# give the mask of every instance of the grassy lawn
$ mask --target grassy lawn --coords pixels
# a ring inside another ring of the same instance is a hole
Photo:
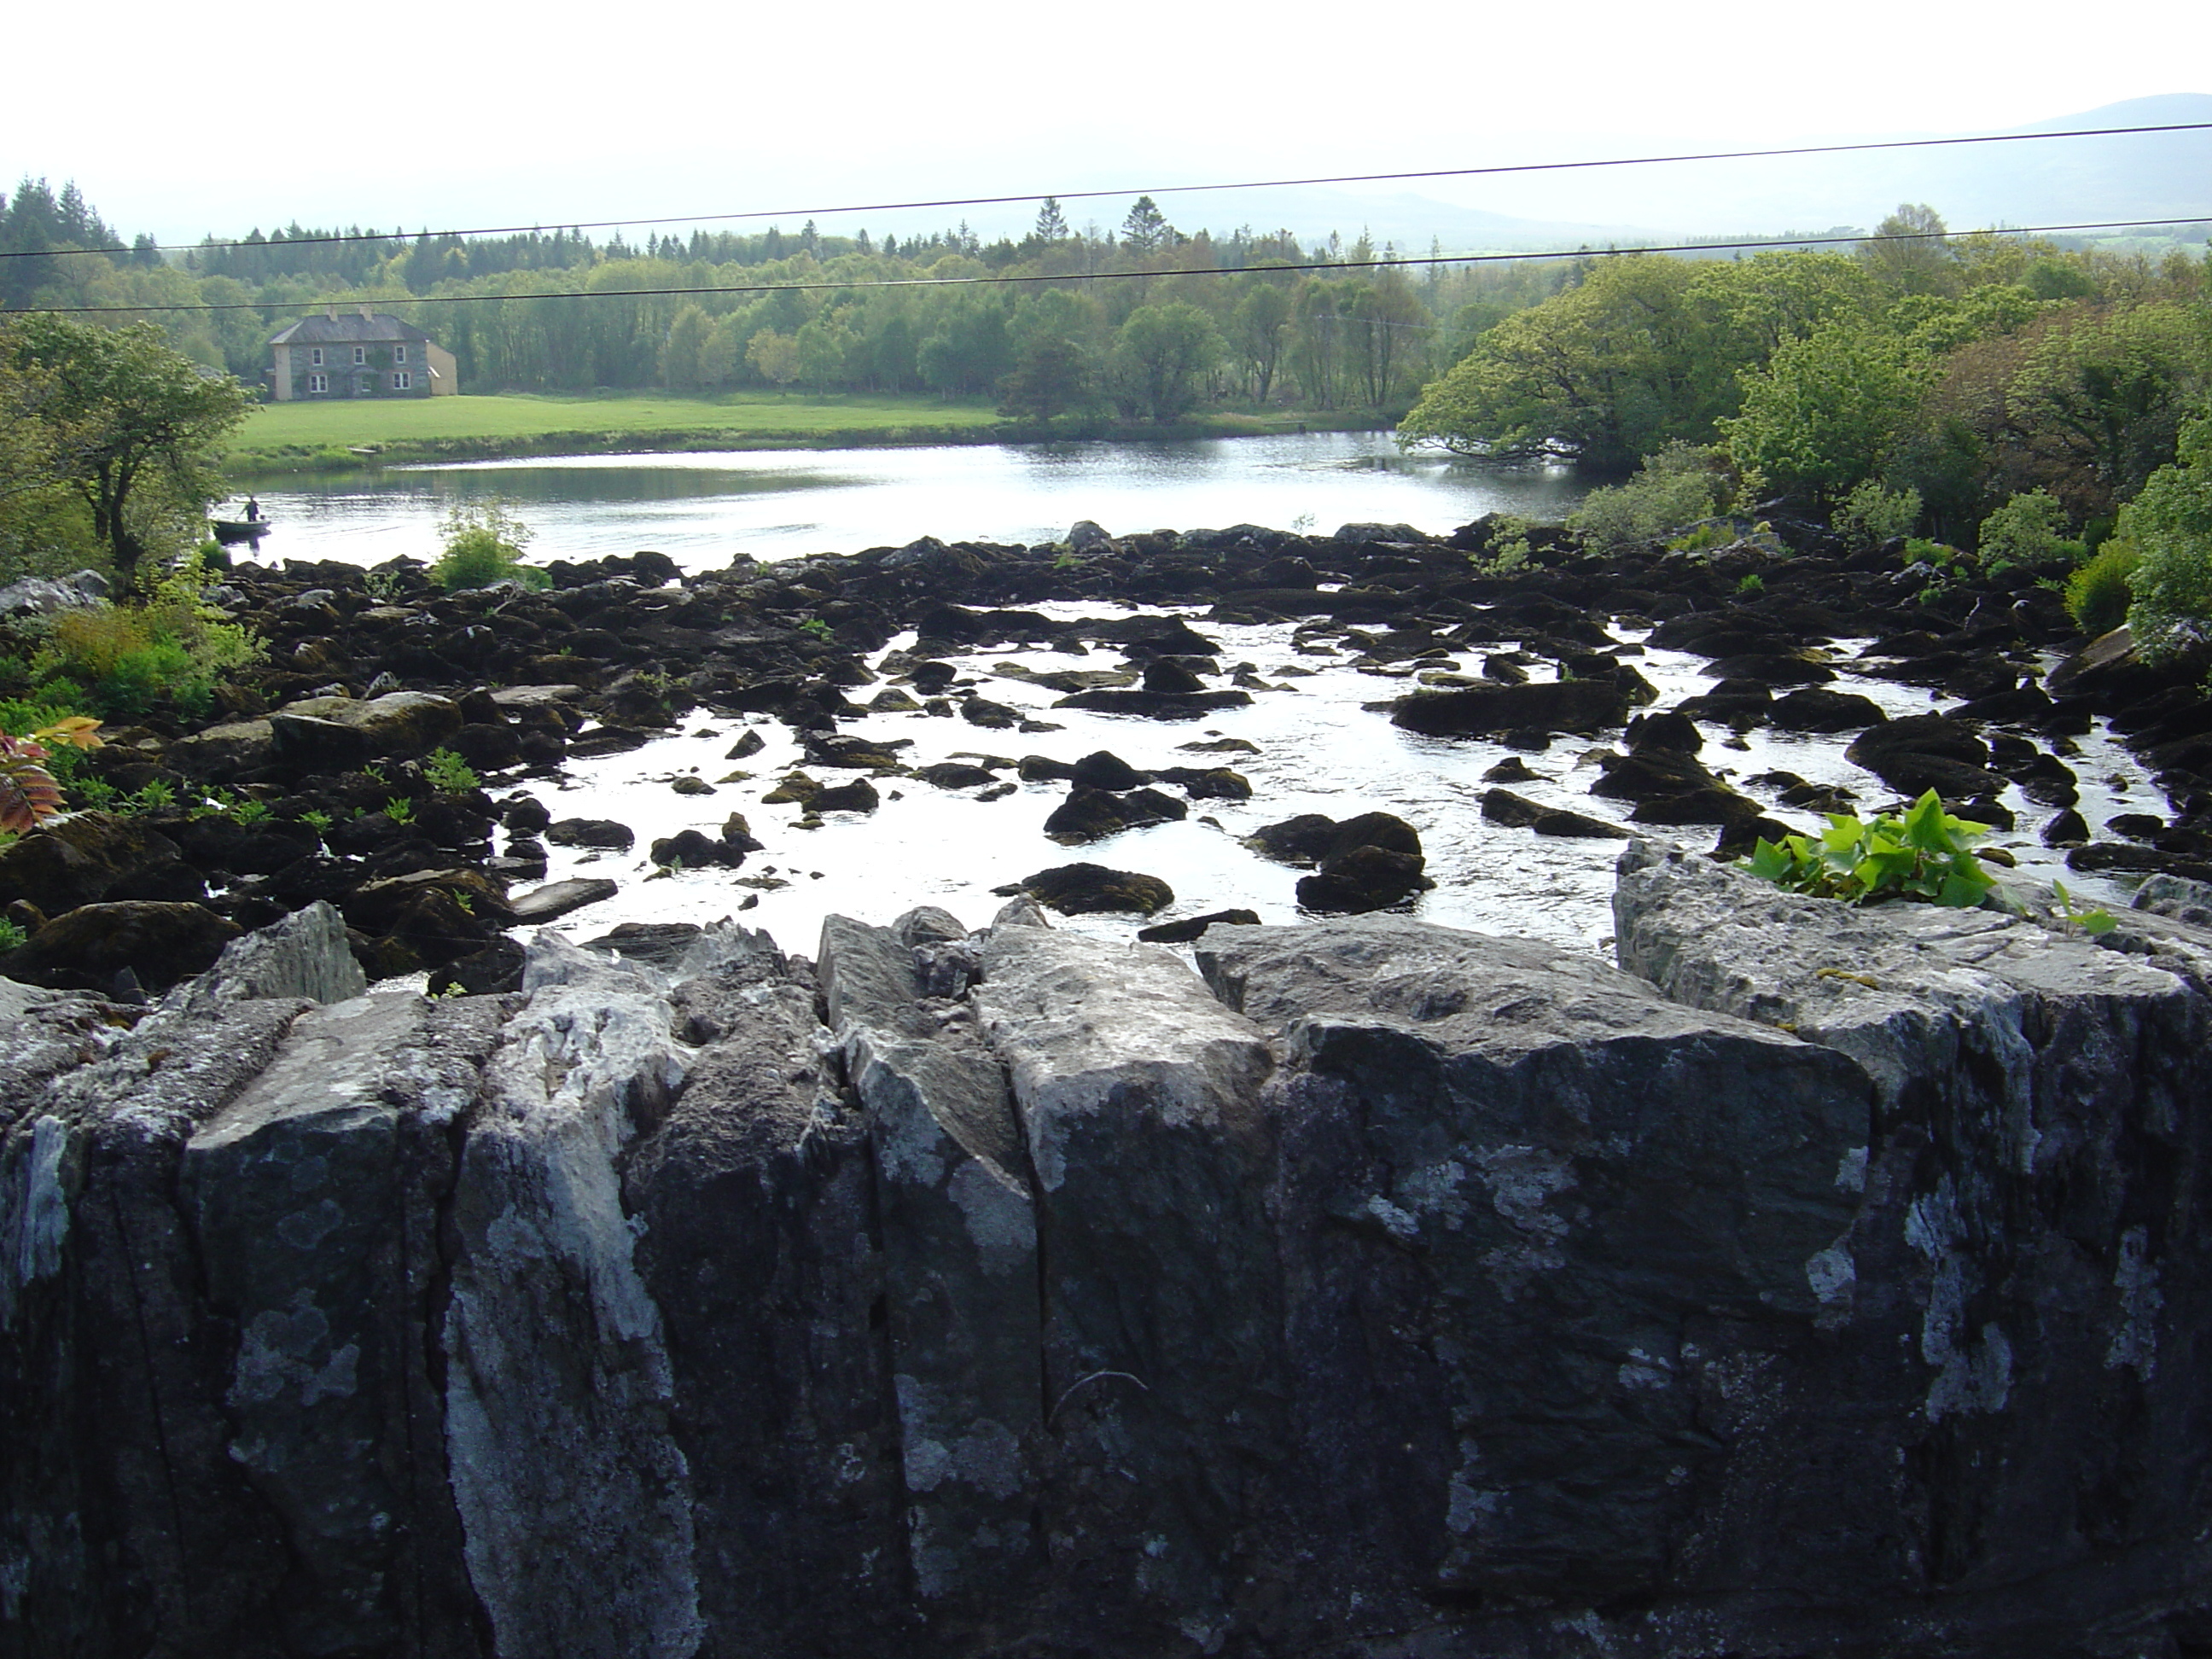
[[[772,436],[921,427],[942,428],[993,425],[999,418],[987,404],[946,404],[930,398],[811,397],[761,392],[732,394],[712,399],[670,397],[561,398],[501,395],[271,404],[255,409],[235,441],[242,452],[479,440],[525,439],[567,433],[621,434],[726,431]]]

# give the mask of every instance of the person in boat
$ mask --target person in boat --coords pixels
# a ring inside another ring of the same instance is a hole
[[[245,521],[251,523],[260,521],[262,516],[257,498],[249,495],[246,503],[244,514]]]

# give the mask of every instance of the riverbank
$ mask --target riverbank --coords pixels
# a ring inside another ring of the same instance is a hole
[[[240,481],[302,475],[358,472],[393,465],[575,454],[672,453],[1121,440],[1150,442],[1319,431],[1359,431],[1392,425],[1395,411],[1209,410],[1170,425],[1107,420],[1008,421],[987,401],[951,402],[926,398],[794,398],[741,392],[715,398],[662,397],[552,398],[504,395],[265,405],[255,410],[228,459],[227,471]]]

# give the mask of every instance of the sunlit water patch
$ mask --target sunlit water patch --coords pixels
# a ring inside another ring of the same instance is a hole
[[[1182,614],[1219,644],[1224,669],[1247,663],[1280,690],[1255,691],[1253,704],[1180,724],[1053,707],[1060,694],[998,672],[1001,664],[1035,672],[1112,665],[1115,653],[990,648],[948,658],[983,696],[1062,729],[1024,734],[922,714],[872,714],[840,730],[893,744],[908,766],[980,757],[1008,764],[1032,753],[1068,763],[1103,748],[1142,770],[1227,764],[1252,782],[1250,801],[1193,800],[1187,820],[1134,830],[1075,848],[1047,841],[1042,824],[1069,791],[1066,782],[1025,782],[994,801],[902,776],[874,779],[884,801],[876,813],[825,813],[819,828],[798,828],[805,809],[760,800],[793,767],[834,785],[854,775],[806,765],[781,723],[700,720],[635,751],[573,764],[556,788],[534,786],[556,817],[612,817],[635,829],[636,848],[621,855],[554,848],[549,878],[600,875],[621,883],[619,894],[554,924],[582,939],[630,921],[708,921],[728,914],[771,932],[787,950],[812,951],[823,915],[838,911],[882,922],[917,904],[938,905],[978,927],[1006,902],[992,890],[1054,866],[1081,860],[1160,877],[1176,901],[1152,921],[1242,907],[1278,924],[1300,919],[1293,890],[1302,872],[1257,857],[1241,841],[1261,826],[1309,811],[1343,819],[1374,809],[1398,813],[1419,830],[1435,889],[1413,902],[1410,914],[1444,925],[1550,940],[1581,951],[1608,950],[1616,842],[1546,838],[1484,820],[1484,773],[1512,751],[1492,741],[1426,738],[1397,730],[1375,705],[1413,689],[1413,681],[1352,667],[1358,652],[1297,637],[1293,625],[1226,625],[1184,611]],[[1853,791],[1863,813],[1890,800],[1887,787],[1843,757],[1849,738],[1753,730],[1739,737],[1708,725],[1704,761],[1784,820],[1815,829],[1818,820],[1744,781],[1777,770]],[[1598,751],[1617,745],[1618,732],[1595,740],[1564,738],[1524,759],[1538,779],[1510,786],[1526,799],[1626,824],[1631,804],[1591,797]],[[2136,761],[2101,728],[2075,741],[2081,813],[2095,829],[2116,812],[2143,810],[2156,796]],[[2012,788],[2005,796],[2017,828],[1991,837],[2031,878],[2057,878],[2098,902],[2125,902],[2125,884],[2071,873],[2037,836],[2054,812]],[[658,877],[645,854],[652,841],[690,828],[716,836],[735,810],[766,846],[738,871],[684,870]],[[1634,660],[1667,708],[1712,688],[1704,659],[1654,649]],[[1942,710],[1957,701],[1852,673],[1844,641],[1836,646],[1837,689],[1865,694],[1893,716]],[[1055,922],[1097,936],[1128,938],[1148,919],[1093,915]],[[1702,853],[1717,832],[1703,827],[1638,830]],[[1198,753],[1185,745],[1227,738],[1247,740],[1257,753]],[[1057,620],[1102,614],[1098,605],[1036,606]],[[672,782],[690,774],[714,783],[713,795],[678,795]],[[726,753],[748,728],[765,746],[743,760]],[[1471,649],[1457,660],[1472,672],[1482,654]]]

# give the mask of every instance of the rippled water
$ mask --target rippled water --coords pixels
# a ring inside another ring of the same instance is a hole
[[[991,803],[908,778],[877,779],[884,802],[876,814],[831,813],[813,830],[794,827],[804,809],[759,801],[799,760],[798,746],[780,722],[755,725],[767,747],[741,762],[724,757],[744,726],[711,719],[628,754],[576,764],[559,789],[535,788],[556,817],[612,817],[637,830],[635,853],[592,855],[555,848],[551,876],[604,875],[623,884],[620,894],[555,924],[581,939],[623,921],[709,921],[730,913],[771,932],[787,950],[813,951],[823,915],[836,910],[883,924],[914,904],[938,904],[977,927],[1006,902],[990,890],[1055,865],[1084,860],[1160,877],[1174,887],[1176,902],[1153,921],[1241,906],[1274,923],[1299,919],[1292,892],[1301,872],[1258,858],[1237,838],[1298,812],[1396,811],[1419,830],[1436,889],[1415,901],[1413,914],[1445,925],[1544,939],[1576,949],[1607,948],[1615,842],[1554,840],[1483,821],[1481,774],[1510,752],[1490,741],[1427,738],[1392,727],[1387,714],[1361,706],[1403,694],[1413,683],[1350,667],[1357,651],[1297,649],[1291,624],[1231,627],[1182,612],[1220,645],[1224,668],[1249,661],[1271,682],[1286,667],[1317,671],[1196,723],[1176,723],[1051,708],[1059,693],[991,672],[1001,662],[1039,672],[1108,666],[1114,653],[990,649],[954,659],[986,697],[1065,729],[1030,735],[922,714],[875,714],[840,729],[912,745],[899,754],[915,767],[952,757],[1039,754],[1069,762],[1103,747],[1141,769],[1228,764],[1253,782],[1249,802],[1192,801],[1189,817],[1070,849],[1045,840],[1042,826],[1069,786],[1034,782]],[[1844,738],[1751,731],[1735,749],[1726,732],[1708,727],[1705,763],[1738,781],[1777,769],[1855,790],[1864,811],[1887,799],[1886,786],[1843,758]],[[1509,786],[1528,798],[1625,824],[1631,804],[1589,797],[1600,741],[1565,738],[1525,760],[1545,781]],[[714,836],[734,809],[767,846],[739,871],[686,871],[649,880],[648,842],[688,827]],[[2094,825],[2156,799],[2133,758],[2101,731],[2077,740],[2082,814]],[[2072,874],[2035,837],[2053,813],[2011,790],[2019,829],[1992,840],[2016,854],[2023,871],[2108,903],[2125,902],[2125,885]],[[1635,660],[1666,708],[1712,687],[1704,659],[1657,649]],[[1956,701],[1850,672],[1844,641],[1835,690],[1863,692],[1894,716],[1953,707]],[[1146,918],[1085,915],[1054,923],[1101,936],[1130,938]],[[740,769],[752,775],[696,798],[676,794],[672,780],[691,772],[714,782]],[[1180,746],[1224,736],[1252,741],[1259,754],[1200,755]],[[1702,828],[1638,832],[1704,851],[1718,832]],[[1058,619],[1101,614],[1099,605],[1036,606]],[[1817,828],[1809,814],[1775,806],[1784,820]],[[806,767],[821,781],[840,783],[854,774]],[[1772,807],[1772,792],[1746,789]]]
[[[1557,517],[1582,493],[1566,469],[1511,468],[1400,453],[1387,434],[1330,433],[1152,445],[1102,443],[568,457],[390,469],[374,475],[266,491],[258,499],[274,527],[261,541],[262,559],[334,559],[368,565],[398,556],[435,557],[437,521],[453,504],[502,496],[537,532],[532,557],[580,559],[653,548],[689,570],[719,568],[740,553],[763,559],[906,544],[919,537],[1032,544],[1061,538],[1076,520],[1092,519],[1114,533],[1249,523],[1331,531],[1346,521],[1404,523],[1439,534],[1493,509]]]

